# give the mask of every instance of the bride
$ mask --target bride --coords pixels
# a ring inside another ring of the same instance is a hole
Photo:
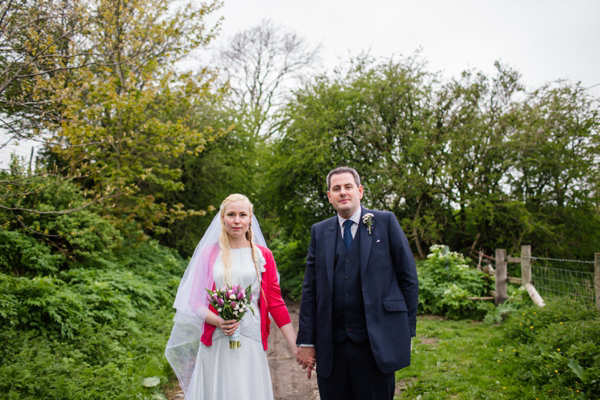
[[[245,195],[232,194],[222,202],[219,214],[215,217],[198,245],[181,281],[174,304],[176,311],[174,326],[165,351],[166,357],[176,374],[188,400],[245,400],[274,399],[266,353],[270,324],[269,313],[281,330],[292,351],[296,354],[295,336],[289,313],[281,296],[275,262],[272,254],[267,247],[253,212],[253,206]],[[226,285],[252,286],[252,306],[255,312],[247,312],[240,321],[224,320],[209,308],[206,289],[220,288]],[[238,329],[240,334],[241,349],[229,349],[229,338]]]

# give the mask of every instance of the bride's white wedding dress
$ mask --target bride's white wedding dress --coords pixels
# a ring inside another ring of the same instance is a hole
[[[242,319],[239,327],[240,333],[241,348],[235,349],[229,349],[229,338],[218,328],[214,331],[212,339],[212,346],[201,345],[195,371],[195,387],[191,394],[195,400],[274,400],[271,378],[266,353],[261,340],[260,315],[258,304],[260,285],[253,262],[250,247],[240,249],[230,249],[231,272],[230,283],[241,285],[245,288],[252,284],[252,306],[255,312],[248,310]],[[214,278],[217,289],[225,285],[223,264],[219,255],[214,265]],[[259,264],[264,271],[264,258],[259,251]]]

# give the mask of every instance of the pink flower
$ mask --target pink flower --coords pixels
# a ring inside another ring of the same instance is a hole
[[[236,306],[236,303],[235,302],[231,302],[230,305],[234,310]]]
[[[239,292],[237,295],[237,299],[239,300],[243,300],[245,296],[246,295],[242,292]]]
[[[217,305],[218,303],[219,307],[222,307],[224,304],[224,300],[222,298],[218,298],[217,301]]]

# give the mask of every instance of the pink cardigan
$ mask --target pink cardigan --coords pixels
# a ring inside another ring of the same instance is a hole
[[[274,258],[271,252],[268,248],[261,246],[256,246],[261,250],[262,254],[266,261],[265,270],[262,274],[261,291],[258,303],[260,312],[261,330],[261,336],[264,349],[266,351],[268,347],[268,337],[270,330],[270,320],[267,314],[271,314],[278,327],[285,325],[291,322],[290,316],[281,295],[281,290],[278,281],[276,266]],[[212,336],[217,326],[205,323],[204,331],[200,341],[207,346],[212,346]],[[211,312],[217,313],[214,308],[210,306]]]

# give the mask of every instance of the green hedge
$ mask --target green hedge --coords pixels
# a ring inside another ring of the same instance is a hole
[[[153,241],[137,241],[139,230],[126,236],[100,215],[98,210],[88,208],[68,214],[11,213],[0,209],[0,355],[0,391],[7,399],[106,399],[163,398],[160,387],[174,376],[163,355],[172,324],[174,296],[186,263],[177,253]],[[41,183],[48,188],[26,198],[16,200],[12,206],[45,211],[76,207],[83,204],[83,195],[74,185],[49,178]],[[143,386],[144,379],[154,377],[151,387]]]
[[[6,394],[7,398],[24,399],[111,399],[148,398],[161,395],[157,388],[142,387],[143,378],[158,376],[164,384],[173,374],[162,354],[171,328],[173,298],[186,263],[174,252],[153,242],[123,247],[114,253],[115,261],[104,260],[80,265],[76,263],[52,276],[20,277],[0,273],[0,340],[3,344],[0,354],[0,392]]]
[[[515,378],[530,382],[543,388],[550,398],[586,398],[593,399],[600,398],[600,312],[584,303],[565,298],[548,301],[545,307],[530,306],[511,312],[503,326],[505,342],[500,361],[511,364]]]

